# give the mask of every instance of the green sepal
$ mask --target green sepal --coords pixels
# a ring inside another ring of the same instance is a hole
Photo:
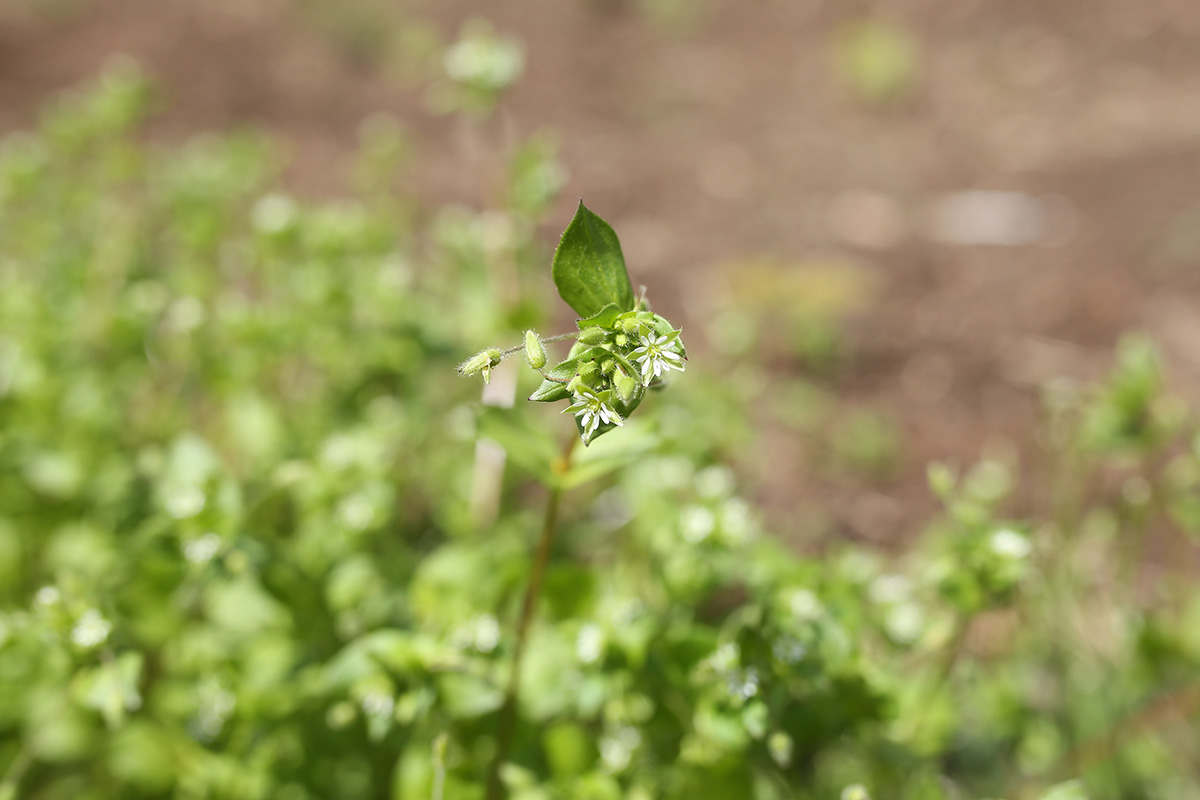
[[[615,304],[620,310],[632,310],[635,305],[634,293],[625,265],[618,238],[611,226],[584,206],[581,200],[574,217],[564,232],[555,253],[552,268],[552,275],[561,298],[584,319],[600,314],[608,304]]]
[[[614,391],[621,400],[626,403],[632,402],[641,386],[641,382],[630,376],[622,368],[613,378]]]
[[[653,328],[655,334],[667,337],[668,343],[672,342],[676,344],[680,353],[685,360],[687,359],[686,349],[681,338],[682,329],[674,329],[668,320],[658,315],[654,315]]]
[[[585,319],[581,319],[577,321],[577,326],[581,331],[587,328],[597,327],[607,329],[612,329],[615,325],[618,318],[623,312],[621,308],[615,303],[609,303],[595,314]]]

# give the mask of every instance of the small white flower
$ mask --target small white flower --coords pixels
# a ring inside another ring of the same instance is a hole
[[[993,552],[999,556],[1015,560],[1020,560],[1028,556],[1032,549],[1031,541],[1023,534],[1010,528],[1004,528],[994,532],[991,536],[989,544]]]
[[[197,537],[186,540],[182,545],[183,554],[187,561],[196,564],[202,564],[210,561],[220,553],[222,542],[220,536],[213,532],[209,532]]]
[[[673,369],[682,372],[686,370],[682,360],[682,356],[676,351],[675,342],[670,336],[657,336],[653,331],[647,335],[640,335],[641,346],[634,349],[632,353],[635,359],[641,366],[643,385],[648,386],[653,378],[659,378],[664,371]]]
[[[587,664],[598,662],[604,652],[605,640],[604,632],[600,626],[594,623],[587,623],[579,630],[576,640],[576,655],[580,662]]]
[[[575,392],[574,397],[574,402],[565,410],[574,413],[580,421],[583,432],[583,441],[587,444],[601,423],[613,424],[619,427],[623,426],[623,420],[619,414],[606,404],[593,392],[585,389]]]
[[[111,630],[111,625],[96,609],[88,609],[81,614],[71,632],[71,639],[78,646],[84,648],[96,647],[107,639]]]

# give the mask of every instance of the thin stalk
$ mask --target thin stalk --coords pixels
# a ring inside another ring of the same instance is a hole
[[[433,763],[434,769],[433,784],[431,794],[431,800],[443,800],[446,770],[445,765],[445,754],[448,742],[448,737],[446,733],[440,733],[433,742]]]
[[[550,343],[578,338],[579,332],[570,332],[542,338],[542,343]],[[510,348],[505,349],[500,352],[500,357],[503,358],[518,352],[524,351],[525,346],[523,342]]]
[[[489,769],[486,800],[503,800],[505,792],[500,772],[511,751],[516,724],[522,663],[528,631],[541,593],[545,575],[556,532],[559,502],[562,491],[557,484],[550,486],[541,529],[530,577],[523,600],[517,627],[508,684],[504,702],[499,713],[495,753]],[[578,437],[572,435],[563,456],[555,466],[555,474],[562,475],[568,470],[572,452]]]
[[[929,721],[931,711],[935,708],[938,697],[948,686],[954,670],[963,652],[974,614],[962,614],[957,619],[954,630],[943,654],[936,673],[936,677],[928,692],[923,708],[917,711],[917,719],[912,729],[911,739],[915,743],[919,743],[919,739]]]

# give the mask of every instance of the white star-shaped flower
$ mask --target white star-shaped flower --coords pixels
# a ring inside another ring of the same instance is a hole
[[[624,422],[621,416],[601,399],[596,393],[586,389],[575,391],[573,403],[564,410],[574,413],[579,420],[583,431],[582,438],[586,445],[589,441],[601,423],[613,424],[619,427],[623,426]]]
[[[682,372],[686,370],[681,356],[676,350],[674,337],[665,335],[657,337],[652,330],[648,335],[639,335],[642,345],[632,351],[633,358],[641,365],[643,385],[648,386],[653,378],[659,378],[664,371],[672,369]]]

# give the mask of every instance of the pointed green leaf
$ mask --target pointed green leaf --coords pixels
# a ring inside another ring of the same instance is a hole
[[[556,402],[560,400],[568,399],[571,395],[566,383],[557,382],[547,379],[542,382],[537,389],[530,396],[527,400],[539,402]]]
[[[577,374],[582,357],[576,356],[563,361],[557,364],[549,370],[542,374],[549,380],[566,383]]]
[[[587,328],[596,327],[607,329],[613,328],[619,315],[624,311],[615,303],[609,303],[595,314],[585,319],[577,320],[577,326],[581,331]]]
[[[584,319],[600,313],[608,304],[615,304],[620,310],[634,309],[635,298],[618,239],[611,226],[584,206],[582,200],[573,219],[564,232],[554,256],[552,271],[554,281],[562,299]]]

